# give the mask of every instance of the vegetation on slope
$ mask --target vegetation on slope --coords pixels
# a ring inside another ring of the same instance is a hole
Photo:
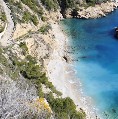
[[[34,86],[29,82],[21,76],[15,81],[14,81],[10,78],[7,76],[1,76],[0,74],[0,94],[1,92],[0,99],[1,99],[0,102],[0,119],[15,119],[13,118],[20,119],[49,119],[49,118],[51,114],[49,105],[45,103],[42,99],[42,98],[37,97],[36,90]]]
[[[43,10],[41,6],[39,4],[37,0],[21,0],[23,4],[27,5],[29,8],[39,15],[42,15],[43,14]]]
[[[26,12],[23,13],[22,22],[27,23],[30,21],[32,21],[35,26],[39,25],[37,24],[39,23],[36,15],[31,15],[31,13],[29,12],[24,11]]]
[[[45,73],[42,72],[42,68],[38,65],[35,58],[30,55],[28,55],[27,47],[25,43],[23,42],[22,41],[19,45],[22,50],[25,51],[25,57],[27,57],[23,60],[19,60],[11,51],[9,57],[6,58],[6,55],[4,56],[3,54],[8,54],[5,52],[5,48],[4,51],[1,47],[0,52],[0,72],[1,74],[5,73],[8,75],[13,79],[18,80],[21,74],[25,79],[26,79],[32,83],[36,87],[38,96],[44,98],[46,98],[53,112],[53,115],[55,119],[69,119],[67,118],[76,119],[84,119],[85,117],[85,113],[82,111],[78,112],[76,111],[76,107],[74,103],[69,97],[65,98],[60,98],[61,94],[60,92],[56,90],[52,83],[48,81],[48,78],[47,78]],[[48,93],[44,93],[42,90],[42,84],[43,84],[48,88],[52,91]],[[58,96],[56,98],[52,95],[55,94]],[[15,69],[15,73],[14,71]],[[38,119],[37,117],[36,119]]]
[[[39,32],[41,32],[43,34],[47,34],[50,29],[51,29],[51,25],[50,24],[46,24],[46,25],[41,26],[39,30]]]
[[[1,34],[4,30],[4,27],[2,26],[0,26],[0,32]]]
[[[59,7],[58,2],[57,0],[41,0],[42,4],[44,5],[47,10],[52,10],[56,11]]]
[[[5,25],[6,19],[7,21],[6,16],[4,12],[3,13],[1,9],[3,8],[0,8],[0,12],[1,12],[0,15],[0,33],[4,31]]]
[[[3,11],[0,15],[0,19],[4,22],[7,20],[6,17],[5,13]]]
[[[32,0],[33,1],[29,0],[20,0],[19,2],[14,0],[6,0],[7,3],[8,1],[11,10],[12,12],[13,19],[15,24],[18,23],[26,23],[31,22],[36,26],[37,26],[39,22],[38,20],[38,16],[39,18],[41,17],[42,19],[43,11],[41,7],[36,1]],[[31,10],[33,10],[34,13],[33,14],[28,11],[23,6],[23,4],[27,5]]]
[[[57,91],[56,89],[51,82],[50,83],[44,72],[42,72],[42,68],[37,62],[35,58],[28,54],[28,49],[25,42],[21,42],[18,46],[22,49],[22,53],[25,57],[26,58],[22,60],[18,58],[9,50],[9,53],[7,54],[4,49],[3,51],[1,48],[0,53],[1,60],[0,58],[0,73],[2,74],[6,74],[10,77],[15,80],[18,80],[20,76],[24,77],[27,81],[32,83],[35,87],[37,89],[37,93],[39,97],[46,98],[53,112],[53,115],[55,119],[85,119],[85,114],[82,110],[78,112],[76,109],[76,105],[74,104],[73,100],[68,97],[66,98],[61,98],[61,92]],[[9,2],[13,15],[13,19],[14,18],[16,23],[18,22],[22,23],[26,23],[31,22],[35,25],[38,25],[38,18],[40,18],[44,19],[43,15],[43,11],[42,8],[37,1],[38,0],[21,0],[20,2],[16,2],[13,0],[7,0],[5,1]],[[74,7],[75,3],[73,0],[41,0],[42,3],[48,11],[52,10],[56,11],[59,7],[60,6],[64,9],[71,7],[71,8]],[[50,28],[50,25],[47,24],[47,25],[42,26],[39,30],[42,34],[46,34]],[[44,85],[51,91],[48,93],[44,93],[42,87],[42,85]],[[23,6],[23,4],[27,5],[34,13],[33,15],[30,11],[26,11]],[[20,19],[19,15],[19,13],[22,17]]]
[[[44,5],[47,10],[57,10],[59,7],[61,9],[60,13],[61,12],[64,18],[65,17],[67,16],[65,14],[67,9],[70,8],[74,10],[76,10],[76,12],[82,7],[86,8],[90,6],[95,6],[95,4],[99,4],[103,2],[107,2],[109,0],[41,0],[42,4]]]
[[[49,103],[51,107],[54,112],[54,115],[55,119],[85,119],[85,113],[84,113],[82,109],[81,112],[77,112],[76,109],[76,107],[72,99],[68,98],[70,97],[64,98],[57,98],[55,99],[52,94],[53,93],[50,93],[46,95],[46,98]]]

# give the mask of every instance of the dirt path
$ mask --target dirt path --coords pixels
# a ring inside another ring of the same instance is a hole
[[[2,46],[7,46],[11,44],[12,44],[13,40],[12,41],[12,36],[14,29],[13,31],[14,27],[14,23],[12,19],[11,12],[12,11],[8,8],[7,4],[3,1],[5,0],[0,0],[0,3],[2,6],[6,15],[7,21],[7,26],[5,30],[4,29],[4,33],[1,39],[0,40],[0,44],[1,42]]]

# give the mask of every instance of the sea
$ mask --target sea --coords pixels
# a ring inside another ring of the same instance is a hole
[[[74,70],[76,70],[76,75],[77,79],[79,79],[82,84],[83,91],[84,95],[86,95],[90,97],[94,100],[94,106],[100,111],[98,111],[102,118],[105,119],[118,119],[118,40],[114,36],[115,30],[114,30],[118,25],[118,10],[115,10],[115,11],[109,14],[105,17],[100,18],[96,19],[87,19],[89,20],[83,19],[65,19],[60,22],[61,26],[63,26],[63,30],[66,34],[68,36],[70,49],[69,50],[73,58],[73,62]]]

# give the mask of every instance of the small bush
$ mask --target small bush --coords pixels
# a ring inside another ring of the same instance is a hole
[[[44,25],[39,29],[39,33],[40,32],[43,34],[47,34],[48,32],[51,28],[52,27],[48,24]]]
[[[23,55],[27,55],[26,54],[28,51],[28,49],[25,42],[20,42],[19,46],[22,50]]]
[[[37,26],[39,22],[38,23],[38,19],[37,16],[33,15],[31,15],[31,13],[25,11],[22,18],[22,22],[27,23],[30,21],[32,21],[34,25],[36,25]]]
[[[55,10],[56,11],[58,7],[58,4],[57,0],[41,0],[42,4],[45,5],[46,9],[51,10]]]
[[[39,22],[38,21],[37,16],[33,15],[32,14],[31,20],[35,26],[37,26]]]
[[[46,20],[47,22],[47,19],[44,15],[43,17],[42,15],[41,20],[45,22]]]
[[[0,18],[4,23],[7,19],[5,13],[3,13],[5,12],[1,13]]]
[[[1,34],[4,30],[4,27],[0,27],[0,32]]]
[[[21,2],[16,1],[15,6],[18,6],[16,7],[22,10],[23,8],[22,4],[21,3]]]
[[[8,62],[5,56],[4,55],[0,55],[0,63],[4,65],[5,66],[9,65],[8,64]]]
[[[40,69],[39,65],[35,65],[31,62],[27,62],[29,63],[26,63],[24,68],[25,69],[21,70],[21,74],[26,78],[31,79],[35,79],[35,80],[39,78],[41,76]]]
[[[19,76],[19,72],[17,71],[13,72],[11,72],[10,77],[13,79],[17,79]]]
[[[5,0],[8,1],[9,4],[14,4],[14,0]]]
[[[32,63],[33,64],[37,64],[36,58],[32,57],[31,55],[27,55],[26,58],[26,60]]]
[[[43,10],[39,4],[36,0],[20,0],[32,10],[39,15],[42,15],[43,14]]]
[[[3,74],[3,71],[0,65],[0,74]]]
[[[0,55],[2,55],[3,51],[2,47],[1,49],[0,47]]]
[[[31,14],[30,13],[25,11],[22,18],[22,21],[28,23],[31,19]]]

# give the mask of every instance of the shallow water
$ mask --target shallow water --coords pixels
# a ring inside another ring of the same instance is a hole
[[[99,113],[102,115],[103,119],[118,119],[118,41],[114,37],[114,27],[118,26],[118,10],[117,10],[110,14],[106,17],[97,19],[84,20],[80,19],[68,19],[61,21],[61,25],[63,25],[63,28],[69,38],[72,54],[74,58],[77,60],[73,63],[74,67],[77,71],[77,77],[81,80],[83,87],[84,94],[93,98],[95,106],[99,109]]]

